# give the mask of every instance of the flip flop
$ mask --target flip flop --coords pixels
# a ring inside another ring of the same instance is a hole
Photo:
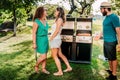
[[[62,76],[63,74],[62,72],[61,74],[57,72],[52,75],[57,76]]]
[[[49,74],[50,74],[50,72],[46,70],[42,70],[42,73]]]
[[[71,69],[66,69],[62,71],[64,72],[71,72],[72,71],[72,67]]]

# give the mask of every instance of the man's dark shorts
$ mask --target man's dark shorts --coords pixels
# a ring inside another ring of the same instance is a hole
[[[114,60],[118,59],[117,58],[116,53],[116,49],[117,41],[113,42],[105,42],[104,40],[104,54],[105,58],[106,58],[111,61]]]

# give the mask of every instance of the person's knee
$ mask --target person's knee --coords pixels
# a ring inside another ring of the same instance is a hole
[[[41,55],[41,57],[43,60],[47,59],[47,55],[45,54],[46,55]]]
[[[58,53],[59,57],[65,56],[62,54],[62,53],[61,49],[60,48]]]
[[[64,56],[63,55],[63,54],[59,52],[58,55],[60,57]]]
[[[53,54],[52,53],[52,58],[55,59],[57,58],[57,55]]]

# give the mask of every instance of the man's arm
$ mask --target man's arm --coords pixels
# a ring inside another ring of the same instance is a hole
[[[120,27],[116,27],[116,31],[118,40],[118,44],[120,44]]]

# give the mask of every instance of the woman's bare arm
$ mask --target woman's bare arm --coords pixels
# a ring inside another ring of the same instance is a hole
[[[59,18],[56,23],[56,29],[52,36],[51,35],[50,40],[52,40],[56,37],[60,30],[63,23],[63,20],[60,18]]]
[[[36,44],[36,34],[38,26],[37,23],[34,22],[33,24],[32,35],[33,40],[33,44]]]

